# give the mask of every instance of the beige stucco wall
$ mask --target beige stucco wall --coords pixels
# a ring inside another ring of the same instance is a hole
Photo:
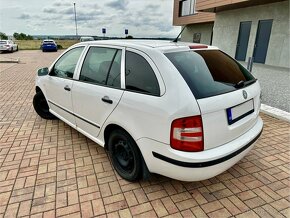
[[[253,51],[254,47],[257,29],[259,20],[273,19],[273,23],[266,60],[265,64],[289,68],[289,42],[290,38],[289,31],[289,1],[285,1],[276,3],[257,6],[239,9],[216,13],[216,20],[214,25],[213,44],[217,46],[232,56],[235,56],[237,42],[240,22],[247,21],[252,21],[252,23],[249,41],[246,60],[253,55]]]
[[[196,33],[201,33],[201,39],[200,43],[206,44],[210,44],[212,31],[213,25],[213,23],[207,23],[203,24],[197,24],[187,25],[183,32],[181,36],[181,41],[186,42],[193,42],[193,34]]]

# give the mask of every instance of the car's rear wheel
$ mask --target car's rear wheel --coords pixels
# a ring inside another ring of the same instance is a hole
[[[108,146],[109,154],[115,169],[121,177],[129,181],[135,181],[139,179],[141,175],[142,171],[142,157],[140,152],[135,142],[131,136],[125,131],[121,129],[114,129],[109,137]]]
[[[33,105],[35,110],[39,116],[45,119],[56,119],[56,117],[52,114],[49,111],[49,107],[45,98],[45,97],[42,92],[37,92],[34,97],[33,100]]]

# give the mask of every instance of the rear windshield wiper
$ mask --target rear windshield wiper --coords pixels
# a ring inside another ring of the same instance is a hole
[[[242,80],[240,81],[233,86],[236,88],[243,88],[245,86],[245,82]]]
[[[242,80],[235,84],[234,87],[237,88],[242,88],[246,86],[250,85],[256,82],[258,80],[256,79],[252,79],[254,80],[244,81]]]
[[[257,80],[258,79],[254,79],[252,80],[251,80],[244,82],[244,85],[247,86],[252,84],[256,82]]]

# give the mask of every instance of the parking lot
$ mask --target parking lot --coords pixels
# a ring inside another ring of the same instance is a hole
[[[120,178],[113,169],[107,154],[104,149],[59,120],[49,121],[41,119],[35,112],[32,105],[32,99],[35,93],[34,81],[37,69],[48,66],[62,51],[46,53],[35,51],[21,51],[10,54],[0,54],[0,57],[20,58],[20,63],[0,63],[0,212],[0,217],[21,217],[25,216],[46,217],[64,216],[75,217],[93,217],[97,216],[120,217],[220,217],[290,217],[289,190],[289,144],[290,124],[267,115],[261,114],[264,121],[264,130],[254,149],[236,165],[224,173],[211,179],[199,182],[181,182],[157,175],[152,175],[149,181],[142,181],[138,183],[130,183]]]

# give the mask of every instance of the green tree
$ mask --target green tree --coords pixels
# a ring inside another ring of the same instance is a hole
[[[33,40],[33,36],[29,35],[27,35],[24,33],[19,33],[15,32],[13,35],[16,40]]]
[[[19,35],[16,31],[13,35],[14,38],[18,40],[19,36]]]
[[[133,39],[133,36],[129,35],[125,37],[127,38],[125,39]]]
[[[5,40],[9,39],[8,38],[6,34],[2,32],[0,32],[0,39]]]

